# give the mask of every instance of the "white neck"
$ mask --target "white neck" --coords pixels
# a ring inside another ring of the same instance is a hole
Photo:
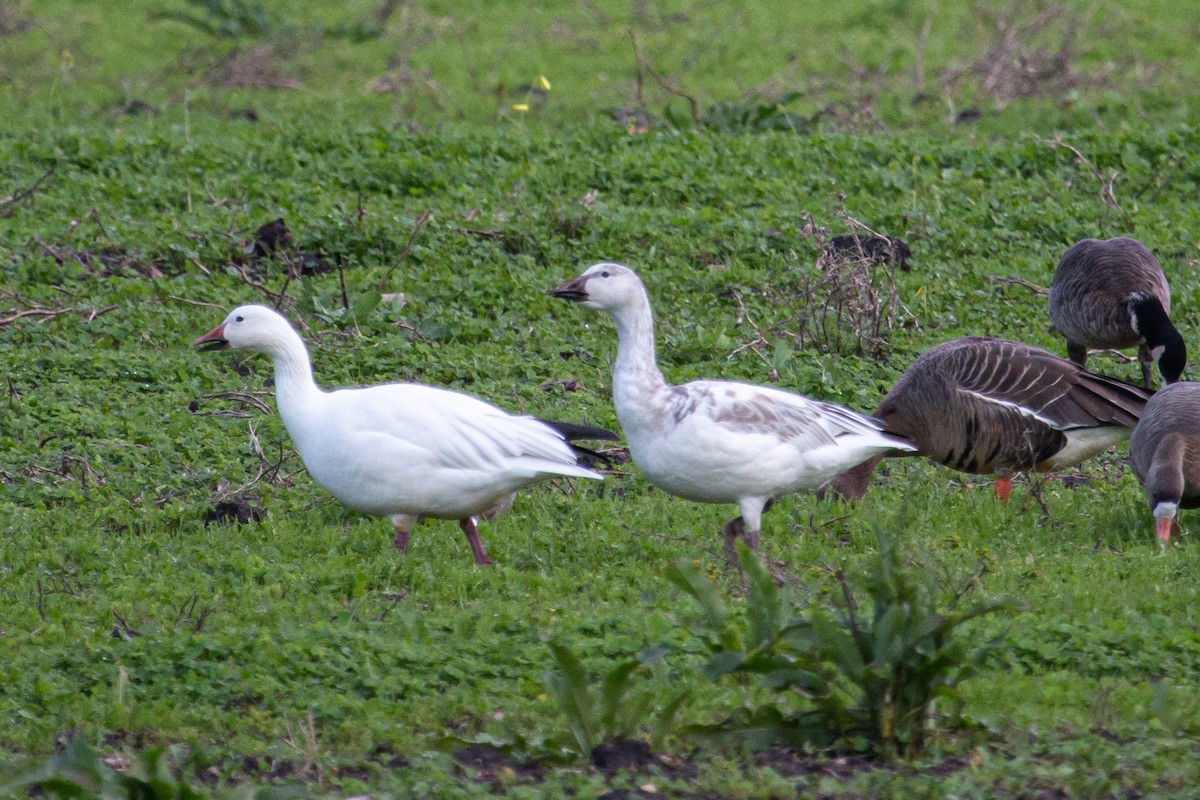
[[[646,409],[654,407],[654,398],[668,388],[656,361],[653,318],[648,299],[643,296],[636,305],[614,311],[612,315],[618,331],[618,353],[613,369],[614,403],[623,428],[640,427],[638,423],[646,416]]]
[[[275,393],[280,415],[284,423],[302,456],[308,433],[314,431],[319,423],[311,421],[326,394],[315,383],[309,355],[303,341],[297,333],[289,328],[285,335],[281,333],[279,341],[268,353],[273,357],[275,376]]]

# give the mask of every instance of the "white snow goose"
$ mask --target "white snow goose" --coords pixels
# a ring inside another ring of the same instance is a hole
[[[1076,464],[1129,437],[1153,391],[1138,386],[1096,374],[1044,350],[1016,342],[980,337],[966,337],[939,344],[916,359],[883,399],[873,415],[883,421],[887,431],[913,440],[920,454],[955,470],[977,474],[996,474],[996,497],[1007,502],[1015,472],[1030,470],[1044,471]],[[879,458],[872,458],[833,481],[830,487],[849,498],[862,498]]]
[[[1156,393],[1148,402],[1130,440],[1130,460],[1136,475],[1143,485],[1155,520],[1156,533],[1163,544],[1167,544],[1172,533],[1178,530],[1176,515],[1179,508],[1200,508],[1200,382],[1179,382],[1170,385]]]
[[[1088,348],[1124,348],[1138,346],[1145,387],[1151,385],[1151,363],[1156,359],[1166,384],[1179,380],[1186,364],[1186,347],[1182,337],[1169,319],[1170,289],[1159,262],[1146,246],[1132,238],[1119,237],[1105,240],[1088,238],[1078,241],[1065,252],[1057,266],[1048,298],[1050,315],[1054,328],[1067,339],[1068,358],[1085,367]]]
[[[490,517],[508,508],[516,491],[538,481],[561,476],[600,479],[600,475],[577,464],[577,456],[562,433],[533,417],[512,415],[488,403],[461,393],[408,382],[325,392],[315,383],[308,352],[301,338],[284,317],[265,306],[247,305],[233,310],[222,324],[194,341],[208,349],[238,348],[266,354],[274,361],[276,402],[282,419],[312,479],[344,504],[365,514],[388,517],[394,525],[396,548],[405,551],[413,523],[423,518],[457,519],[469,542],[477,565],[491,563],[479,538],[474,516]]]
[[[882,452],[914,450],[912,444],[884,433],[880,422],[847,409],[769,387],[722,381],[698,381],[676,386],[667,385],[656,361],[652,312],[646,290],[634,271],[620,264],[599,263],[551,292],[556,297],[610,313],[618,332],[618,350],[613,372],[613,401],[634,462],[650,482],[669,493],[695,502],[736,503],[741,515],[724,526],[726,549],[732,553],[735,538],[741,537],[752,548],[757,546],[764,508],[776,498],[805,489],[815,489],[839,473]]]

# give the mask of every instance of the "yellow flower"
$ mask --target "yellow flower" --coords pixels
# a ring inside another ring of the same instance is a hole
[[[529,106],[526,102],[512,105],[513,110],[520,112],[529,112]]]
[[[547,78],[543,75],[539,76],[539,81],[542,89],[549,91],[551,90],[551,85]]]

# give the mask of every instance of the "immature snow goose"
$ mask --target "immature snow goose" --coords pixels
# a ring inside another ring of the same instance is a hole
[[[388,517],[394,525],[396,547],[405,551],[412,526],[419,518],[455,519],[468,538],[476,564],[490,564],[472,519],[479,514],[488,518],[506,509],[516,491],[537,481],[560,476],[600,479],[601,475],[577,465],[577,458],[562,433],[531,417],[513,416],[496,407],[465,394],[417,384],[391,384],[326,392],[316,385],[305,343],[282,315],[264,306],[248,305],[233,310],[222,324],[194,341],[206,349],[241,348],[271,356],[274,362],[276,400],[283,421],[311,477],[341,502],[365,514]]]
[[[881,452],[913,450],[912,444],[883,433],[880,422],[837,406],[768,387],[721,381],[700,381],[669,387],[656,363],[651,305],[642,282],[632,270],[620,264],[600,263],[551,292],[554,296],[608,312],[616,324],[619,348],[613,370],[613,399],[633,460],[651,483],[674,495],[697,502],[737,503],[741,515],[725,526],[726,548],[732,552],[734,539],[741,536],[749,547],[757,547],[764,507],[775,498],[806,488],[816,488],[838,473]]]
[[[917,445],[919,455],[961,472],[997,475],[996,496],[1007,502],[1014,472],[1032,470],[1042,471],[1072,465],[1101,452],[1129,436],[1152,392],[1136,385],[1098,375],[1046,351],[1023,344],[991,338],[966,337],[939,344],[914,360],[874,412],[889,433],[907,437]],[[834,480],[831,488],[850,498],[862,498],[879,457],[875,457]]]
[[[1179,508],[1200,508],[1200,382],[1179,382],[1166,387],[1155,394],[1148,402],[1130,440],[1130,459],[1135,473],[1143,485],[1155,520],[1157,535],[1164,544],[1168,543],[1171,533],[1178,528],[1176,513]]]
[[[1123,348],[1138,346],[1145,387],[1151,385],[1151,362],[1157,360],[1165,382],[1170,383],[1179,380],[1186,363],[1186,347],[1181,336],[1169,320],[1170,290],[1158,260],[1141,242],[1126,236],[1105,240],[1083,239],[1069,248],[1058,263],[1049,294],[1049,312],[1054,328],[1067,339],[1068,358],[1085,367],[1088,348]]]

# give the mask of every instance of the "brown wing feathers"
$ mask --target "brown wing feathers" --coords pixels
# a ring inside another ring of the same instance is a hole
[[[912,438],[922,454],[953,469],[974,473],[1009,473],[1034,467],[1062,451],[1072,430],[1105,426],[1133,427],[1152,392],[1130,384],[1096,375],[1046,351],[1013,342],[971,336],[938,345],[916,359],[875,411],[889,432]],[[861,496],[870,464],[838,486],[848,496]]]

